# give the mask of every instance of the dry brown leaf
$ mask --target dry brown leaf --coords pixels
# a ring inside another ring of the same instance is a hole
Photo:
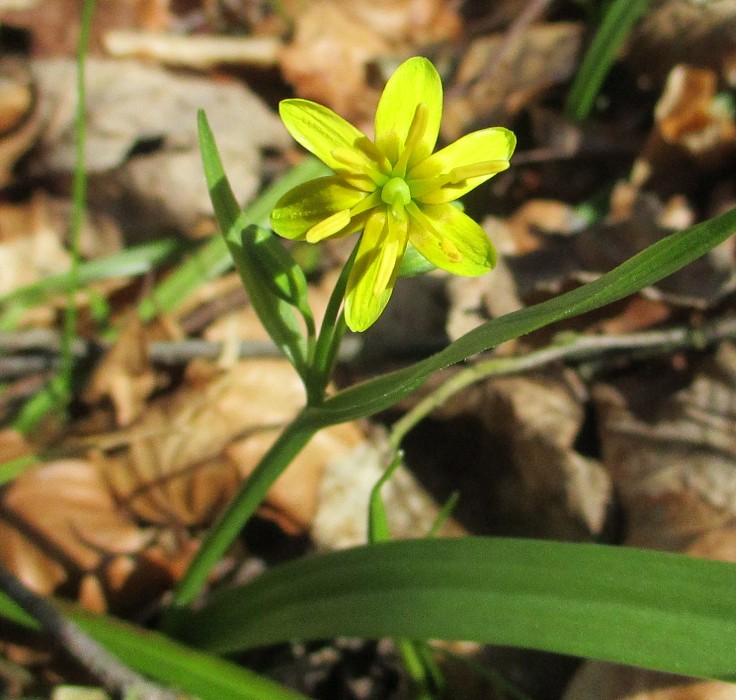
[[[35,108],[34,87],[30,70],[26,62],[13,56],[1,56],[0,61],[0,186],[5,187],[12,181],[14,168],[19,159],[29,150],[41,127],[40,111]]]
[[[157,235],[170,234],[172,228],[190,231],[202,217],[211,217],[211,202],[201,171],[196,115],[199,108],[204,109],[217,139],[222,161],[240,202],[253,197],[260,183],[261,148],[284,148],[291,142],[279,118],[241,83],[175,74],[137,61],[89,60],[86,65],[88,126],[86,166],[91,175],[90,204],[105,210],[121,222],[129,237],[149,240]],[[72,60],[35,61],[32,66],[39,86],[40,109],[47,124],[28,167],[34,173],[71,173],[75,162],[74,94],[75,66]],[[141,144],[146,152],[131,156]]]
[[[684,552],[706,533],[726,527],[736,515],[736,483],[733,466],[736,461],[736,350],[731,344],[722,344],[715,355],[696,367],[692,378],[674,371],[653,373],[649,371],[638,372],[611,384],[596,387],[594,394],[601,419],[600,434],[605,463],[611,474],[627,514],[630,525],[628,537],[631,544]]]
[[[4,295],[18,288],[35,282],[47,276],[66,271],[69,266],[69,257],[62,244],[64,231],[52,217],[49,211],[48,202],[45,196],[37,194],[29,202],[21,204],[0,203],[0,268],[4,272],[0,276],[0,295]]]
[[[31,0],[4,0],[10,7],[1,7],[3,24],[26,29],[33,35],[34,54],[41,57],[74,55],[78,47],[81,7],[78,0],[59,0],[35,2]],[[106,0],[97,7],[91,29],[91,47],[93,54],[101,50],[101,37],[111,29],[136,28],[162,31],[170,23],[168,10],[169,0]]]
[[[374,435],[372,440],[362,443],[329,464],[320,483],[317,509],[311,532],[312,538],[319,547],[331,550],[366,544],[368,532],[368,508],[371,491],[388,466],[386,460],[387,450],[385,440],[382,436]],[[427,536],[439,513],[438,507],[407,469],[401,465],[394,473],[391,478],[381,489],[381,495],[386,511],[391,536],[395,539],[419,539]],[[439,534],[446,536],[460,536],[466,532],[454,520],[447,520]]]
[[[294,40],[282,53],[282,71],[299,96],[308,98],[327,105],[349,121],[370,127],[379,92],[368,84],[368,65],[386,54],[408,55],[429,43],[456,38],[461,24],[453,5],[439,0],[383,0],[367,3],[357,0],[316,0],[307,4],[293,3],[292,13],[296,24]]]
[[[147,543],[151,536],[136,524],[129,515],[119,508],[96,467],[86,460],[63,459],[40,465],[29,470],[6,487],[0,502],[0,539],[3,543],[0,553],[0,560],[33,590],[47,595],[70,577],[79,578],[95,572],[102,563],[115,556],[138,553]]]
[[[732,81],[734,76],[729,70],[736,52],[736,5],[730,0],[708,0],[704,2],[695,2],[691,0],[656,0],[632,32],[626,59],[629,67],[650,81],[662,82],[671,69],[678,63],[688,63],[696,66],[713,69]]]
[[[153,402],[125,439],[128,450],[107,455],[103,461],[106,476],[118,500],[144,520],[165,525],[193,527],[207,525],[230,499],[276,438],[280,430],[304,405],[303,385],[286,361],[265,359],[236,362],[227,372],[201,379],[200,384],[181,389],[173,396]],[[311,518],[318,478],[325,464],[361,440],[361,433],[351,424],[322,431],[299,456],[268,497],[266,504],[290,530],[304,530]]]
[[[567,689],[562,700],[736,700],[736,685],[712,681],[700,681],[624,666],[588,660],[580,669]]]
[[[583,424],[582,389],[572,372],[556,375],[500,378],[484,382],[458,394],[432,416],[444,424],[433,431],[439,435],[421,435],[421,427],[414,430],[427,443],[417,445],[415,457],[410,449],[411,433],[407,441],[407,459],[423,483],[438,482],[431,490],[441,501],[454,488],[462,493],[456,516],[470,530],[479,534],[516,534],[589,540],[602,534],[612,496],[610,480],[598,461],[577,452],[575,442]],[[420,462],[442,460],[441,474],[426,474]]]
[[[613,192],[610,217],[601,224],[587,228],[573,236],[546,235],[540,231],[542,247],[527,254],[508,258],[507,262],[514,276],[522,299],[538,299],[541,293],[558,294],[572,281],[587,282],[612,269],[637,253],[671,233],[661,223],[670,211],[654,194],[642,192],[627,183],[619,183]],[[733,241],[729,240],[698,260],[640,293],[647,298],[665,302],[671,305],[702,309],[712,307],[736,286],[736,266],[733,259]]]
[[[447,93],[445,114],[442,125],[442,134],[446,140],[451,141],[478,127],[506,123],[538,94],[552,86],[568,80],[575,72],[582,40],[583,26],[578,23],[557,22],[532,25],[510,47],[504,44],[505,34],[479,38],[471,44],[459,67],[454,86]],[[502,48],[504,52],[502,59],[497,59]]]
[[[4,543],[1,560],[34,589],[47,594],[68,580],[78,586],[82,602],[96,608],[109,601],[117,607],[148,603],[182,573],[193,552],[187,529],[207,527],[222,511],[283,427],[305,403],[302,383],[287,362],[280,360],[252,360],[237,363],[226,372],[213,372],[172,395],[150,403],[132,429],[95,440],[99,451],[93,461],[66,460],[45,464],[22,475],[4,493],[0,515],[0,538]],[[303,532],[310,526],[316,506],[316,496],[323,466],[363,440],[362,432],[352,423],[322,431],[298,457],[268,495],[262,512],[292,532]]]
[[[733,469],[736,459],[736,348],[724,343],[713,356],[695,368],[692,379],[672,373],[648,371],[629,376],[613,384],[597,387],[593,393],[600,416],[600,435],[605,461],[623,505],[628,526],[627,541],[630,545],[685,552],[697,556],[736,562],[736,482]],[[736,700],[736,684],[700,681],[589,660],[578,670],[563,700]]]
[[[0,430],[0,464],[23,457],[33,454],[33,448],[22,434],[12,429],[9,428]]]
[[[674,66],[668,77],[664,90],[655,108],[655,128],[641,156],[635,163],[632,174],[634,184],[666,192],[685,191],[706,172],[718,171],[736,159],[736,124],[730,109],[717,100],[718,80],[714,71],[684,65]]]
[[[97,403],[109,397],[115,410],[117,426],[127,426],[141,414],[145,407],[146,400],[157,386],[157,379],[148,357],[148,339],[141,321],[134,310],[128,317],[114,345],[105,355],[93,372],[80,398],[88,404]]]

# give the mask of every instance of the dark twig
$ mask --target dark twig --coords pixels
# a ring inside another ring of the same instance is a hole
[[[51,369],[59,363],[60,337],[54,331],[35,330],[16,332],[0,332],[0,380],[7,380]],[[151,342],[148,347],[148,357],[152,364],[165,367],[178,366],[196,358],[215,360],[223,355],[228,347],[226,343],[191,338],[173,341]],[[283,357],[277,347],[271,341],[250,340],[237,343],[236,356],[241,359]],[[72,351],[77,361],[85,360],[109,349],[112,344],[87,341],[77,338],[72,344]],[[358,338],[348,338],[342,345],[340,357],[342,361],[352,359],[359,350]]]
[[[112,693],[123,698],[136,698],[136,700],[182,700],[183,696],[170,689],[161,687],[149,681],[126,666],[73,622],[65,618],[44,598],[31,591],[8,570],[0,565],[0,589],[41,624],[44,631],[57,641],[62,648],[95,676]]]

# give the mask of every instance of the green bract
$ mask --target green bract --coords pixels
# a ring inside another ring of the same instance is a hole
[[[482,275],[494,266],[496,257],[492,244],[480,226],[450,203],[507,167],[517,141],[512,132],[499,126],[476,131],[433,154],[439,131],[442,112],[442,85],[437,71],[427,59],[415,56],[402,64],[390,78],[379,102],[375,119],[375,143],[325,106],[301,98],[281,101],[280,115],[292,137],[336,172],[334,176],[323,177],[298,186],[281,198],[272,213],[271,223],[275,232],[287,238],[317,242],[325,238],[363,231],[354,265],[347,284],[345,314],[347,325],[354,331],[363,331],[377,320],[390,298],[408,241],[432,264],[454,274],[469,276]]]

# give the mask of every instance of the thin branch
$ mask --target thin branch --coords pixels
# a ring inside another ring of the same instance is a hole
[[[83,631],[78,625],[62,616],[46,599],[30,590],[9,571],[0,565],[0,589],[9,597],[40,623],[45,632],[57,641],[63,649],[94,675],[110,692],[123,698],[133,697],[139,700],[182,700],[183,696],[172,690],[158,686],[123,664],[102,646]]]
[[[34,330],[15,332],[0,332],[0,380],[8,380],[38,372],[47,371],[58,366],[61,343],[59,335],[53,331]],[[217,360],[230,345],[226,343],[193,338],[180,340],[153,342],[147,347],[148,357],[152,364],[165,367],[179,366],[194,359]],[[270,340],[247,340],[237,344],[235,356],[240,359],[284,357],[280,351]],[[76,361],[86,361],[112,348],[112,343],[86,341],[77,337],[70,346]],[[354,336],[345,340],[340,349],[340,361],[349,361],[356,356],[360,348],[360,340]]]
[[[727,339],[736,339],[736,316],[707,323],[701,327],[680,327],[658,331],[650,331],[617,336],[577,336],[572,340],[555,345],[519,357],[492,357],[462,369],[422,400],[393,425],[389,438],[389,447],[393,450],[398,449],[406,435],[424,418],[442,405],[452,396],[467,387],[491,377],[507,376],[542,367],[558,362],[579,363],[606,358],[615,355],[634,353],[638,357],[659,355],[677,350],[688,349],[700,350]]]

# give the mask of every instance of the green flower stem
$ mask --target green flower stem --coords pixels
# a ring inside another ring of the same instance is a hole
[[[211,570],[225,553],[249,519],[264,500],[270,487],[312,437],[322,426],[303,412],[291,423],[285,429],[266,453],[218,522],[209,531],[174,595],[172,605],[173,610],[189,605],[202,589]],[[164,629],[168,629],[174,621],[174,617],[170,615],[163,621]]]
[[[318,338],[311,357],[310,378],[307,389],[309,407],[319,405],[323,401],[326,387],[331,377],[332,370],[342,339],[347,328],[344,315],[343,304],[348,278],[356,256],[358,247],[357,243],[342,270],[329,299]]]
[[[16,419],[13,427],[23,434],[28,434],[52,411],[65,412],[73,394],[75,362],[72,344],[76,335],[78,316],[76,295],[80,287],[80,266],[81,262],[80,243],[81,231],[86,203],[87,179],[85,168],[86,121],[86,101],[85,68],[95,4],[94,0],[84,0],[82,11],[76,65],[77,69],[76,80],[77,101],[75,117],[75,163],[73,179],[72,206],[70,229],[70,247],[71,263],[69,271],[69,284],[63,320],[61,351],[61,365],[58,373],[47,386],[26,403]]]

